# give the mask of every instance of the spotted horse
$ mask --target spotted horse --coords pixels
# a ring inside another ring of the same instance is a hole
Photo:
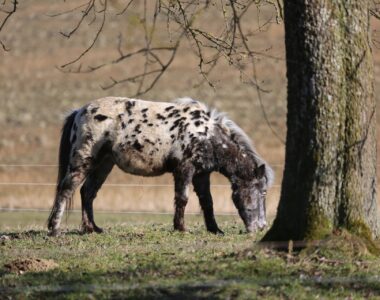
[[[192,183],[202,208],[207,231],[214,233],[223,233],[219,228],[214,217],[213,202],[210,190],[210,172],[217,171],[227,177],[231,183],[233,201],[248,232],[253,232],[266,226],[265,198],[267,190],[273,180],[273,172],[269,165],[258,155],[247,135],[236,124],[223,114],[214,109],[210,109],[203,103],[187,98],[179,99],[171,103],[163,102],[156,102],[116,97],[109,97],[96,100],[73,112],[66,118],[62,131],[59,153],[59,168],[55,200],[48,221],[48,227],[50,235],[59,235],[61,220],[65,207],[72,208],[73,194],[77,187],[83,183],[80,191],[82,208],[82,229],[84,233],[103,232],[95,223],[93,212],[93,202],[99,190],[115,164],[122,170],[131,174],[145,176],[157,176],[167,172],[172,173],[174,178],[175,199],[174,230],[185,231],[184,213],[188,198],[188,186]]]

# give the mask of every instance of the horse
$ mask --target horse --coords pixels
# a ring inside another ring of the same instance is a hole
[[[188,198],[189,185],[192,183],[203,213],[207,231],[216,234],[223,234],[216,223],[213,207],[213,201],[210,191],[210,173],[216,171],[228,178],[231,184],[233,202],[248,232],[262,230],[266,225],[265,199],[267,190],[273,182],[274,174],[272,169],[258,154],[248,137],[241,128],[224,114],[190,98],[183,98],[170,102],[157,102],[118,97],[108,97],[95,100],[66,116],[62,130],[59,151],[59,166],[55,200],[47,223],[49,234],[54,236],[60,234],[60,223],[65,207],[72,208],[73,195],[76,189],[83,183],[80,190],[82,210],[82,233],[103,232],[94,222],[93,203],[98,191],[115,165],[125,172],[142,176],[158,176],[168,172],[173,173],[175,196],[174,230],[185,231],[184,213]]]

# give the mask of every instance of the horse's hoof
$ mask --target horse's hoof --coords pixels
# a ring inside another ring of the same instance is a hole
[[[103,229],[95,225],[83,225],[82,228],[82,233],[85,234],[90,234],[95,232],[96,233],[103,233]]]
[[[181,227],[183,226],[179,227],[174,227],[174,231],[182,232],[186,232],[186,231],[185,227]]]
[[[98,233],[102,233],[105,231],[103,229],[97,226],[94,226],[94,232]]]
[[[223,235],[224,237],[225,234],[222,230],[218,229],[217,230],[216,234],[221,235]]]
[[[87,234],[91,234],[95,231],[94,230],[93,228],[82,228],[81,232],[83,235]]]
[[[56,237],[61,235],[61,231],[58,229],[52,229],[54,230],[50,230],[48,233],[48,236],[52,237]]]
[[[208,229],[208,231],[214,234],[219,235],[224,235],[224,232],[218,228],[214,228],[212,229]]]
[[[86,224],[82,224],[81,229],[81,233],[84,234],[90,234],[94,232],[94,227],[92,225]]]

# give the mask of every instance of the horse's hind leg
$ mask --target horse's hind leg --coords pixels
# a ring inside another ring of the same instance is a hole
[[[174,229],[180,231],[185,231],[184,218],[184,213],[188,200],[188,191],[192,176],[193,173],[192,170],[184,168],[184,169],[174,173],[175,189],[175,206],[174,225]]]
[[[65,208],[65,204],[69,202],[69,207],[71,204],[73,195],[76,189],[83,181],[86,175],[87,164],[74,167],[70,167],[66,174],[64,178],[59,184],[57,188],[56,196],[52,210],[48,220],[48,228],[50,232],[49,235],[55,236],[59,234],[59,229],[61,221],[62,216]]]
[[[208,231],[216,234],[218,233],[223,234],[223,232],[219,229],[215,219],[213,207],[213,202],[210,190],[210,173],[204,173],[202,174],[198,174],[193,177],[193,183],[194,189],[199,199],[201,207],[203,211],[206,227]]]
[[[93,202],[99,190],[114,166],[114,163],[111,157],[106,157],[102,162],[89,172],[85,182],[82,187],[80,191],[81,195],[82,209],[82,229],[84,233],[90,233],[95,232],[100,233],[104,231],[95,224],[93,212]]]

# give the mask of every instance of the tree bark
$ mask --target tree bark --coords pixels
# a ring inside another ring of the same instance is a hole
[[[288,90],[287,136],[285,169],[280,200],[276,217],[272,227],[264,237],[264,241],[308,240],[324,238],[337,228],[345,228],[354,233],[369,238],[377,237],[379,233],[376,193],[376,125],[375,102],[373,92],[373,66],[369,30],[369,0],[296,0],[284,2],[284,8]]]

